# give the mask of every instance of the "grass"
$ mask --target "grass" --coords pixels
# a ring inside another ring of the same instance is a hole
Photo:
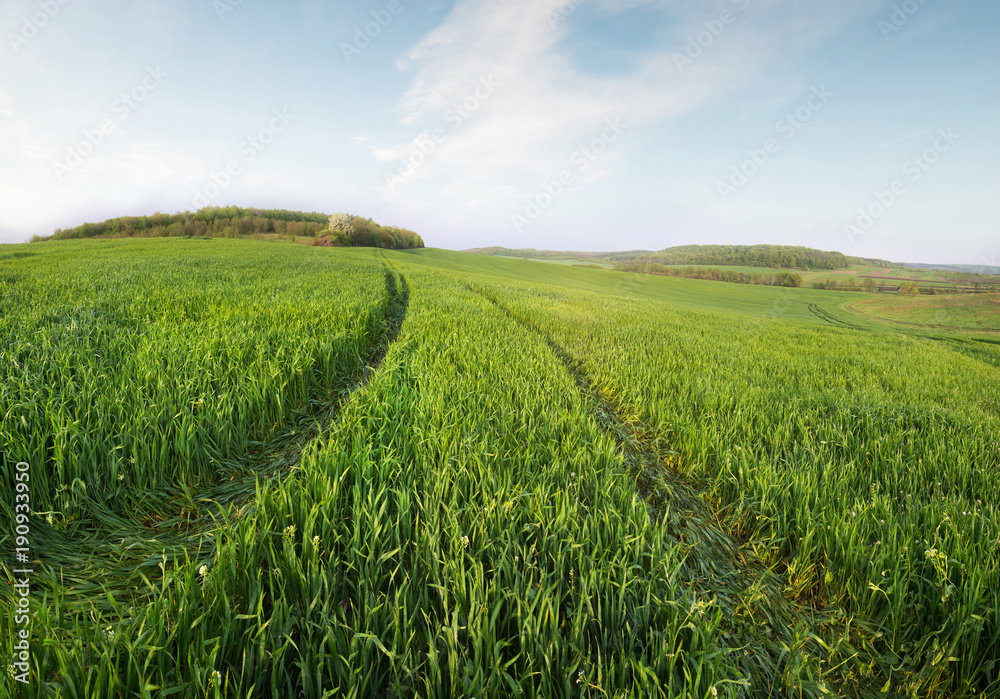
[[[886,298],[878,297],[865,299],[849,304],[849,309],[865,316],[888,323],[896,323],[919,327],[953,330],[970,330],[987,332],[1000,330],[1000,294],[990,294],[950,296],[912,297],[899,296]]]
[[[607,263],[595,262],[579,258],[569,258],[565,259],[551,258],[520,258],[505,256],[498,256],[504,259],[518,259],[528,261],[571,266],[584,266],[602,269],[612,269],[615,265]]]
[[[724,284],[447,252],[347,250],[258,241],[121,240],[14,245],[0,257],[4,467],[30,462],[34,561],[31,686],[12,690],[27,696],[557,696],[562,697],[999,696],[1000,487],[992,476],[998,458],[1000,346],[937,328],[900,327],[844,309],[858,294]],[[13,653],[13,596],[6,586],[0,632],[5,652]],[[0,517],[13,522],[13,482],[0,481]]]
[[[777,318],[827,324],[827,320],[816,317],[809,305],[819,306],[850,319],[853,314],[835,310],[846,301],[858,299],[856,293],[735,284],[583,268],[433,249],[394,253],[404,255],[406,260],[439,270],[488,275],[503,279],[558,286],[564,288],[669,304],[683,308],[713,310],[766,319]]]
[[[576,293],[555,300],[549,294],[519,294],[522,311],[553,332],[554,340],[583,362],[597,385],[620,409],[632,412],[653,436],[679,453],[682,468],[708,483],[707,495],[728,514],[728,527],[747,539],[765,542],[763,560],[780,565],[789,593],[798,601],[852,617],[869,632],[855,642],[869,659],[830,681],[854,694],[879,685],[902,694],[997,692],[993,662],[1000,652],[996,622],[1000,530],[996,523],[998,491],[987,470],[997,457],[998,405],[994,366],[955,353],[937,343],[909,337],[781,322],[738,321],[735,317],[665,308],[658,313],[635,301],[610,306],[600,297]]]

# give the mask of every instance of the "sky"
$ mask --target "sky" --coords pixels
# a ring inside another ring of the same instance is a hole
[[[1000,3],[990,0],[375,0],[370,1],[266,0],[4,0],[0,19],[0,243],[19,242],[88,221],[222,205],[349,213],[416,230],[431,247],[462,249],[492,245],[590,251],[657,249],[684,244],[788,244],[898,261],[1000,265]]]

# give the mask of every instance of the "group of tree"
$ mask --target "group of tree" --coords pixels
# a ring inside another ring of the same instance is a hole
[[[716,268],[685,266],[687,267],[673,267],[657,263],[637,263],[627,264],[619,263],[614,266],[615,271],[635,272],[640,273],[743,284],[792,287],[803,287],[803,279],[800,274],[793,272],[763,273],[750,273]]]
[[[769,245],[687,245],[674,247],[642,255],[639,261],[655,262],[666,265],[712,265],[791,269],[841,269],[853,264],[863,263],[876,264],[884,261],[865,261],[860,258],[850,257],[835,251],[825,251],[799,246]],[[892,263],[885,262],[886,267]]]
[[[85,223],[70,229],[58,229],[50,236],[41,240],[58,240],[103,237],[187,237],[196,236],[219,237],[235,237],[271,233],[282,235],[313,236],[326,227],[328,215],[319,213],[307,213],[283,210],[266,210],[229,206],[225,207],[207,207],[194,212],[187,211],[175,214],[156,213],[149,216],[123,216],[96,223]]]
[[[899,266],[883,260],[853,257],[834,251],[825,251],[799,246],[769,245],[686,245],[667,248],[659,251],[579,252],[493,247],[473,249],[467,251],[481,254],[540,259],[575,259],[587,262],[599,262],[628,265],[658,264],[668,266],[692,265],[703,266],[737,266],[759,268],[774,268],[787,270],[828,269],[842,269],[854,264],[890,267]]]
[[[379,247],[389,249],[412,249],[425,247],[422,238],[412,230],[390,226],[383,226],[370,219],[348,214],[338,213],[329,217],[327,234],[332,245],[343,246]]]
[[[842,281],[834,279],[829,279],[822,281],[816,281],[811,284],[812,289],[839,290],[839,291],[858,292],[862,291],[869,292],[874,292],[880,289],[880,285],[872,277],[864,278],[860,285],[854,276],[849,276],[846,280]]]
[[[57,229],[50,237],[34,236],[32,241],[96,238],[145,237],[218,237],[231,238],[271,234],[291,239],[327,236],[334,245],[357,246],[374,246],[388,248],[411,248],[424,246],[422,239],[413,231],[391,227],[382,227],[368,219],[340,214],[309,213],[279,209],[227,207],[207,207],[194,212],[187,211],[175,214],[156,213],[150,216],[123,216],[96,223],[85,223],[70,229]],[[331,229],[331,224],[338,216],[346,218],[350,224],[347,232]]]

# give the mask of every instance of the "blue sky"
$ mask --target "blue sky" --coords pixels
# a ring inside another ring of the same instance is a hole
[[[196,0],[113,2],[106,0],[6,0],[0,17],[0,242],[21,242],[31,235],[120,215],[192,210],[206,203],[353,213],[417,230],[431,246],[457,249],[489,245],[586,250],[656,249],[687,243],[793,244],[902,261],[1000,264],[1000,41],[1000,4],[983,0],[607,0],[375,0],[371,2]]]

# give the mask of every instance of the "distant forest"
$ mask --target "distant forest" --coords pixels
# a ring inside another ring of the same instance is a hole
[[[370,219],[346,214],[307,213],[283,210],[266,210],[230,206],[204,208],[192,213],[187,211],[175,214],[156,213],[150,216],[129,216],[114,218],[98,223],[85,223],[70,229],[58,229],[50,236],[34,236],[31,242],[88,238],[151,237],[220,237],[231,238],[255,235],[274,234],[291,239],[310,237],[315,239],[314,244],[342,246],[377,247],[389,249],[408,249],[424,247],[424,242],[418,234],[408,229],[379,225]]]
[[[762,245],[743,246],[739,245],[689,245],[669,248],[643,255],[638,261],[658,263],[665,265],[710,265],[792,269],[820,269],[829,270],[842,269],[854,264],[868,264],[880,266],[897,266],[890,262],[882,260],[872,260],[847,256],[837,251],[824,251],[800,246]]]
[[[512,249],[496,247],[476,249],[468,251],[482,254],[541,259],[575,259],[639,267],[646,265],[704,265],[791,269],[841,269],[853,264],[865,264],[888,267],[900,266],[884,260],[850,257],[838,252],[829,252],[798,246],[766,245],[687,245],[668,248],[658,251],[636,251],[603,253],[579,252],[566,252],[526,249]]]

